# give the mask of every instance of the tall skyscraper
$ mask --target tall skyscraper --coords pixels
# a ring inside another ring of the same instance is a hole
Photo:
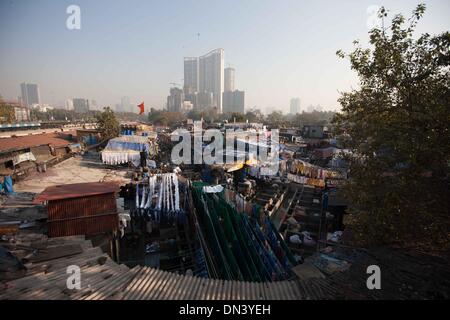
[[[31,107],[34,104],[40,104],[40,98],[39,89],[37,84],[22,83],[20,86],[21,86],[21,90],[22,100],[23,105],[27,107]]]
[[[191,97],[198,91],[199,85],[199,76],[198,78],[199,67],[198,58],[196,57],[185,57],[184,60],[184,85],[183,89],[185,95],[189,95]]]
[[[74,97],[73,102],[74,111],[78,113],[87,113],[89,110],[89,103],[88,99],[80,98],[75,98]]]
[[[295,114],[300,113],[300,98],[292,98],[290,101],[290,112],[291,114]]]
[[[74,108],[73,104],[73,100],[71,99],[67,99],[65,102],[65,109],[68,110],[73,110]]]
[[[131,107],[130,100],[128,96],[123,96],[125,97],[121,97],[121,111],[124,112],[133,112],[132,108]]]
[[[234,91],[227,91],[223,92],[223,112],[226,113],[244,113],[245,105],[245,92],[243,91],[236,90]]]
[[[235,69],[230,67],[224,69],[224,92],[228,92],[236,90],[235,89]]]
[[[199,111],[208,109],[209,107],[210,109],[213,104],[214,106],[214,96],[212,92],[197,92],[197,93],[193,95],[194,100],[193,103],[194,109]]]
[[[209,92],[213,93],[213,105],[210,107],[216,107],[219,113],[223,112],[222,111],[222,95],[224,87],[224,50],[220,48],[221,49],[216,49],[200,57],[199,58],[199,92]]]
[[[167,98],[167,110],[171,112],[178,112],[182,111],[184,98],[183,90],[175,87],[170,89],[170,94]]]
[[[97,101],[92,99],[92,100],[89,101],[89,106],[91,110],[99,110],[97,103]]]

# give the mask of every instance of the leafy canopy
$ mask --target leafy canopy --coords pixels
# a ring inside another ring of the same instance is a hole
[[[370,30],[370,48],[363,48],[355,41],[355,50],[349,54],[338,51],[338,56],[349,59],[359,78],[359,88],[342,94],[339,100],[343,111],[334,118],[335,131],[354,155],[350,158],[350,182],[346,189],[352,215],[352,229],[357,240],[369,244],[392,243],[425,243],[422,241],[448,241],[449,219],[449,178],[450,142],[449,124],[450,120],[449,104],[450,100],[450,33],[446,32],[433,36],[427,33],[416,36],[414,31],[425,10],[425,5],[419,4],[407,21],[402,15],[395,15],[390,26]],[[379,13],[380,18],[386,19],[387,12],[383,7]]]
[[[102,129],[102,134],[103,138],[108,139],[113,138],[118,136],[120,132],[120,126],[118,121],[116,118],[114,111],[109,107],[105,107],[103,112],[100,113],[97,118],[98,126],[101,131]]]

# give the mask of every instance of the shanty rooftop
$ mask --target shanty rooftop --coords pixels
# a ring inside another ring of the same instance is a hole
[[[61,147],[66,146],[71,143],[75,142],[75,140],[71,140],[71,138],[76,136],[76,131],[70,131],[68,132],[48,133],[42,134],[25,136],[5,138],[0,138],[0,152],[5,152],[11,150],[18,150],[28,148],[35,146],[44,145],[51,145],[55,147]]]
[[[125,177],[127,171],[123,170],[107,168],[97,159],[85,157],[73,157],[47,169],[47,172],[43,173],[34,173],[27,179],[17,182],[14,187],[14,190],[18,192],[30,192],[39,193],[43,191],[48,187],[65,184],[107,181],[107,182],[116,181],[114,182],[129,181]]]
[[[119,187],[116,183],[100,182],[92,182],[90,183],[82,183],[59,185],[47,187],[46,189],[35,198],[33,202],[37,204],[46,201],[58,200],[63,199],[91,196],[108,193],[112,193],[118,191]]]

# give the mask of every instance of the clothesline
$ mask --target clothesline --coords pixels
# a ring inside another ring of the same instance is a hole
[[[183,212],[180,207],[180,197],[179,182],[177,174],[173,173],[166,173],[164,174],[158,174],[148,177],[148,181],[136,184],[135,204],[137,209],[144,209],[149,215],[152,220],[158,223],[163,219],[168,220],[172,220],[182,218]],[[154,203],[153,200],[156,196],[156,200]]]
[[[103,150],[101,154],[102,158],[102,162],[106,164],[115,165],[132,162],[131,163],[135,166],[139,166],[140,162],[140,153],[139,151],[129,150],[118,151],[114,150]]]

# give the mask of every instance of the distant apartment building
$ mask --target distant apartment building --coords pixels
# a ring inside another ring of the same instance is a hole
[[[65,109],[68,110],[72,110],[74,109],[73,104],[73,100],[71,99],[67,99],[65,102]]]
[[[127,96],[123,96],[125,97],[121,97],[120,110],[120,112],[132,112],[134,111],[132,107],[130,102],[130,98]]]
[[[167,98],[167,110],[171,112],[181,112],[183,108],[184,96],[183,90],[179,88],[170,88],[170,94]]]
[[[290,101],[290,113],[296,115],[294,114],[300,113],[300,98],[292,98]]]
[[[235,69],[230,67],[224,69],[224,92],[230,92],[235,90]]]
[[[184,101],[182,106],[182,110],[180,110],[184,113],[186,113],[192,110],[193,110],[193,103],[190,101]]]
[[[15,116],[15,120],[18,122],[27,122],[31,121],[30,110],[30,109],[25,107],[19,106],[15,106],[14,109]]]
[[[30,112],[30,108],[22,106],[16,102],[0,101],[0,124],[10,124],[20,122],[27,122],[31,121]]]
[[[192,98],[195,93],[198,92],[199,86],[199,79],[198,75],[199,71],[199,61],[198,57],[184,57],[184,84],[183,88],[185,96]],[[187,100],[192,102],[192,100],[188,99]]]
[[[222,95],[224,87],[224,49],[216,49],[204,55],[199,57],[199,92],[203,92],[205,93],[209,92],[213,94],[213,104],[210,106],[211,108],[216,107],[219,113],[223,112],[222,111]]]
[[[54,107],[53,107],[48,104],[33,104],[31,107],[31,108],[40,112],[47,112],[54,109]]]
[[[74,97],[73,102],[74,111],[78,113],[86,113],[90,110],[89,107],[89,103],[88,99],[79,98],[75,98]]]
[[[212,92],[197,92],[194,96],[193,102],[194,108],[194,109],[199,111],[208,109],[213,107],[214,103],[214,96]]]
[[[222,95],[224,88],[224,49],[217,49],[199,57],[184,57],[184,84],[183,88],[185,100],[192,102],[194,109],[202,110],[212,108],[217,108],[219,112],[222,112]],[[212,94],[212,100],[210,98]]]
[[[97,103],[97,101],[95,100],[89,100],[89,104],[90,110],[97,110],[99,109]]]
[[[244,113],[245,105],[245,92],[243,91],[236,90],[234,91],[227,91],[223,92],[223,112],[226,113]]]
[[[26,107],[30,107],[34,104],[40,104],[40,97],[39,88],[37,84],[23,83],[20,85],[21,89],[21,101],[22,105]]]

